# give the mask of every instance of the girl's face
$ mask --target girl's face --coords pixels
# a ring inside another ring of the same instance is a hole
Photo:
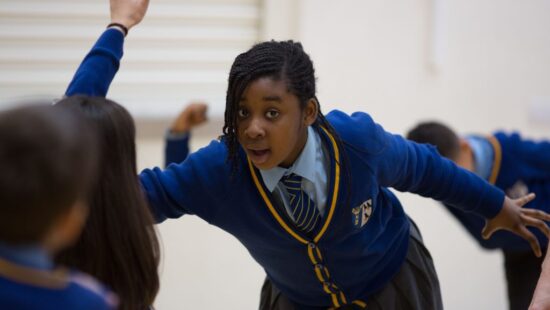
[[[257,168],[266,170],[277,166],[288,167],[292,165],[301,152],[307,139],[307,127],[315,121],[317,114],[317,106],[313,98],[308,102],[305,108],[301,109],[298,97],[288,91],[284,80],[275,80],[269,77],[264,77],[256,80],[249,84],[245,90],[239,104],[237,119],[237,128],[239,142],[245,151],[248,157]]]

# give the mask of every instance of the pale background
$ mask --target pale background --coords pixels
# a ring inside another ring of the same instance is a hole
[[[536,138],[550,137],[550,0],[521,1],[509,0],[407,0],[391,1],[339,0],[264,0],[259,8],[257,39],[292,38],[301,40],[314,61],[318,78],[319,98],[324,112],[337,108],[349,112],[357,110],[367,111],[390,132],[403,133],[420,120],[436,118],[447,122],[459,131],[486,133],[496,129],[519,130],[526,136]],[[164,248],[161,291],[155,305],[160,309],[256,309],[264,273],[236,239],[192,216],[166,222],[159,226]],[[446,309],[507,309],[501,253],[482,251],[448,213],[435,202],[408,194],[399,194],[406,210],[419,225],[427,246],[433,255],[440,280]],[[147,109],[137,112],[139,135],[137,143],[140,169],[162,164],[162,130],[167,122],[167,115],[157,118],[147,117]],[[212,122],[193,133],[192,148],[198,149],[220,133],[224,91],[220,85],[204,95],[216,104],[211,110]],[[162,101],[150,105],[152,115],[161,106]],[[216,70],[228,72],[230,61]],[[181,106],[191,99],[182,94]],[[70,57],[80,58],[87,49],[83,49],[79,55]],[[85,46],[93,44],[91,37]],[[76,58],[72,68],[79,62]]]

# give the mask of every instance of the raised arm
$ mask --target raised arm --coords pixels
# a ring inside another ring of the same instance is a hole
[[[120,60],[123,55],[123,46],[126,29],[128,31],[140,22],[143,18],[147,10],[149,0],[110,0],[111,26],[100,37],[86,56],[78,68],[65,93],[66,97],[77,94],[93,96],[106,96],[110,85],[119,67]]]
[[[208,106],[206,103],[200,102],[192,102],[184,108],[175,120],[166,134],[165,141],[165,166],[174,163],[180,163],[189,155],[189,142],[192,129],[201,124],[207,121],[206,113]]]

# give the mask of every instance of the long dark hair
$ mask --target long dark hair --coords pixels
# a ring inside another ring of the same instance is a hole
[[[61,100],[57,105],[71,107],[81,110],[85,116],[91,120],[98,129],[99,138],[102,157],[95,190],[91,194],[89,218],[82,235],[76,244],[59,255],[57,262],[86,272],[96,277],[111,288],[120,298],[120,309],[145,309],[153,303],[159,289],[158,265],[160,258],[159,242],[153,224],[153,218],[148,208],[137,177],[135,142],[135,126],[132,118],[125,108],[115,102],[99,97],[73,96]]]
[[[288,91],[299,99],[301,109],[305,108],[309,100],[314,99],[318,109],[318,115],[313,125],[317,130],[321,126],[328,130],[335,139],[340,149],[342,144],[338,136],[321,111],[320,105],[316,95],[316,82],[313,64],[309,56],[303,49],[300,42],[288,41],[269,41],[256,44],[246,52],[237,56],[230,70],[226,98],[225,121],[223,131],[225,142],[228,148],[228,161],[232,163],[234,171],[237,166],[238,149],[239,147],[237,133],[237,116],[238,106],[243,93],[249,84],[260,78],[267,77],[277,80],[285,81]]]

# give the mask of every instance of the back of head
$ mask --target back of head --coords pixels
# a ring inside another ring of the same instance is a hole
[[[90,204],[90,212],[87,224],[77,244],[63,252],[58,258],[58,262],[77,268],[94,276],[112,288],[120,297],[120,309],[144,309],[153,303],[159,288],[158,270],[159,256],[159,246],[151,215],[140,186],[137,174],[135,144],[135,127],[132,117],[125,108],[115,102],[101,97],[71,96],[58,102],[57,105],[70,107],[80,110],[93,124],[99,133],[102,164],[98,171],[98,183],[91,195]]]
[[[460,151],[460,144],[458,136],[456,135],[454,131],[444,124],[432,121],[433,122],[427,122],[421,123],[407,133],[407,139],[420,143],[427,143],[435,146],[440,154],[445,157],[453,160],[456,159]]]
[[[58,218],[66,212],[79,200],[86,200],[90,188],[94,180],[97,156],[97,139],[87,122],[75,111],[45,104],[26,106],[0,112],[0,242],[13,245],[38,244],[42,242],[46,234]]]

